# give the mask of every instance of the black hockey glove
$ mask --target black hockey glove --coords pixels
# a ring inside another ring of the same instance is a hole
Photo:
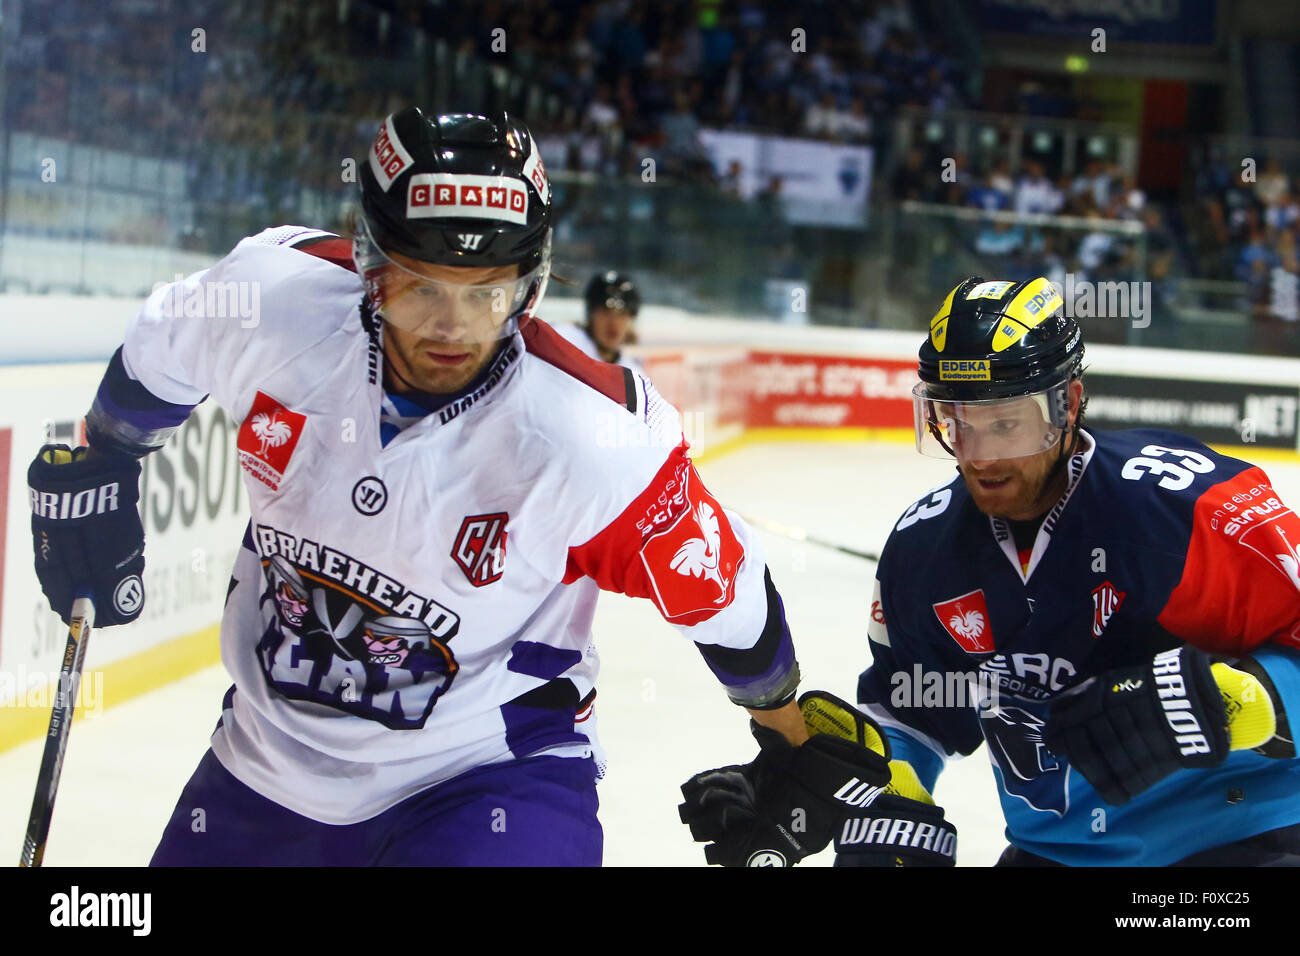
[[[1151,663],[1113,670],[1089,679],[1054,701],[1045,730],[1045,743],[1054,753],[1066,759],[1094,786],[1103,800],[1117,807],[1181,768],[1210,768],[1221,764],[1231,748],[1224,702],[1207,654],[1191,646],[1184,646],[1157,654]]]
[[[95,601],[97,626],[103,627],[132,622],[143,610],[144,531],[137,507],[141,469],[138,459],[123,455],[87,456],[85,448],[71,449],[65,445],[44,445],[28,469],[36,574],[52,609],[68,624],[73,601],[79,592],[89,592]]]
[[[957,838],[955,826],[945,819],[943,809],[936,805],[909,763],[895,759],[891,764],[891,781],[882,793],[859,811],[845,820],[835,839],[836,867],[929,867],[954,866]]]
[[[751,722],[751,730],[762,749],[754,761],[701,773],[681,786],[685,800],[678,812],[696,841],[705,843],[706,862],[728,866],[789,866],[826,847],[846,814],[878,791],[889,779],[889,745],[875,725],[847,704],[825,695],[852,715],[864,732],[855,740],[820,732],[798,747],[790,745],[780,733]]]

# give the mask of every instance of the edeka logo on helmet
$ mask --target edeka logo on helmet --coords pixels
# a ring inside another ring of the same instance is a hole
[[[971,277],[952,290],[930,322],[930,334],[920,350],[919,382],[913,390],[914,425],[917,450],[931,457],[955,458],[977,506],[988,513],[1014,519],[1034,517],[1041,513],[1041,499],[1063,475],[1062,464],[1075,447],[1082,403],[1082,337],[1077,323],[1063,315],[1062,300],[1045,277],[1017,283]]]
[[[501,341],[513,335],[521,322],[534,315],[544,293],[550,269],[551,215],[549,182],[530,133],[523,124],[501,112],[492,117],[472,114],[429,115],[414,106],[386,118],[360,171],[361,203],[353,244],[354,261],[365,283],[367,306],[385,322],[384,350],[390,373],[410,388],[433,393],[452,393],[470,384],[495,356]]]

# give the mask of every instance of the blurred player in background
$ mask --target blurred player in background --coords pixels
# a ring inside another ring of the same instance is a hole
[[[927,455],[956,458],[959,476],[908,507],[889,537],[880,560],[868,634],[874,662],[859,679],[859,701],[892,741],[894,785],[844,826],[836,841],[837,865],[942,865],[954,863],[955,833],[929,795],[946,758],[988,744],[1011,842],[998,865],[1300,865],[1300,769],[1287,718],[1300,702],[1300,519],[1279,500],[1262,469],[1215,452],[1194,439],[1164,431],[1085,432],[1081,328],[1063,314],[1061,298],[1046,279],[1018,282],[968,279],[951,291],[931,321],[914,396],[916,447]],[[922,826],[938,827],[950,838],[923,844],[914,838]]]
[[[240,424],[237,442],[252,515],[230,582],[221,629],[222,660],[234,678],[208,751],[182,794],[153,858],[154,865],[600,864],[602,851],[595,782],[603,772],[593,710],[598,663],[590,629],[598,588],[646,597],[697,646],[732,700],[748,709],[763,753],[746,770],[762,816],[728,852],[796,860],[827,845],[847,805],[833,796],[850,781],[885,782],[887,763],[865,747],[822,734],[810,741],[794,698],[799,674],[784,611],[755,536],[707,492],[688,458],[677,415],[643,378],[589,359],[534,317],[549,275],[552,209],[547,176],[527,128],[504,115],[432,115],[411,108],[386,118],[361,170],[361,210],[353,241],[306,227],[275,227],[243,240],[220,262],[150,296],[112,359],[87,418],[89,449],[45,446],[29,470],[38,575],[52,606],[66,620],[76,591],[92,590],[101,625],[127,624],[143,610],[143,532],[136,508],[140,457],[160,447],[200,402],[211,396]],[[178,307],[231,287],[256,289],[259,312],[250,323]],[[809,818],[795,836],[778,825],[798,809]],[[629,439],[609,447],[610,422]]]
[[[644,375],[641,363],[623,353],[624,346],[635,343],[635,320],[641,304],[640,294],[632,279],[611,269],[592,276],[584,292],[585,320],[582,325],[564,324],[556,326],[556,330],[566,339],[589,356],[605,362],[618,364]]]

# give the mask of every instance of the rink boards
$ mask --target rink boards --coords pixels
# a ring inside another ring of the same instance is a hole
[[[681,410],[693,453],[703,463],[742,446],[775,439],[911,442],[916,333],[829,328],[689,316],[676,309],[648,307],[638,321],[641,344],[635,350],[662,394]],[[11,344],[7,358],[35,364],[0,365],[0,752],[45,732],[51,688],[66,630],[42,598],[32,567],[25,469],[44,441],[75,442],[106,362],[135,306],[127,299],[0,296],[0,334]],[[247,520],[246,499],[234,444],[237,425],[215,404],[203,403],[164,449],[144,461],[140,507],[147,534],[145,613],[133,626],[98,635],[90,649],[82,697],[83,709],[95,712],[218,662],[216,632],[231,564]],[[1095,427],[1159,426],[1190,432],[1246,458],[1296,461],[1300,361],[1097,346],[1088,350],[1089,420]],[[577,300],[547,300],[546,316],[555,323],[579,318]],[[64,364],[60,355],[97,360]],[[791,468],[815,469],[815,461],[791,464]]]

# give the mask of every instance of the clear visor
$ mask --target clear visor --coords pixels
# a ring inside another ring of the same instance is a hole
[[[912,391],[916,445],[919,452],[930,457],[975,461],[1003,460],[1035,455],[1056,446],[1068,424],[1068,382],[1063,382],[1042,391],[1010,398],[958,402],[930,397],[928,383],[921,382]]]
[[[519,315],[527,304],[531,290],[544,279],[549,266],[546,255],[536,269],[517,277],[518,266],[490,268],[440,266],[402,257],[400,263],[383,251],[374,241],[364,220],[358,222],[354,245],[354,259],[375,310],[391,325],[430,340],[457,343],[490,342],[512,335],[517,328]],[[473,281],[457,281],[452,277],[459,271]],[[439,278],[424,271],[438,272]]]

